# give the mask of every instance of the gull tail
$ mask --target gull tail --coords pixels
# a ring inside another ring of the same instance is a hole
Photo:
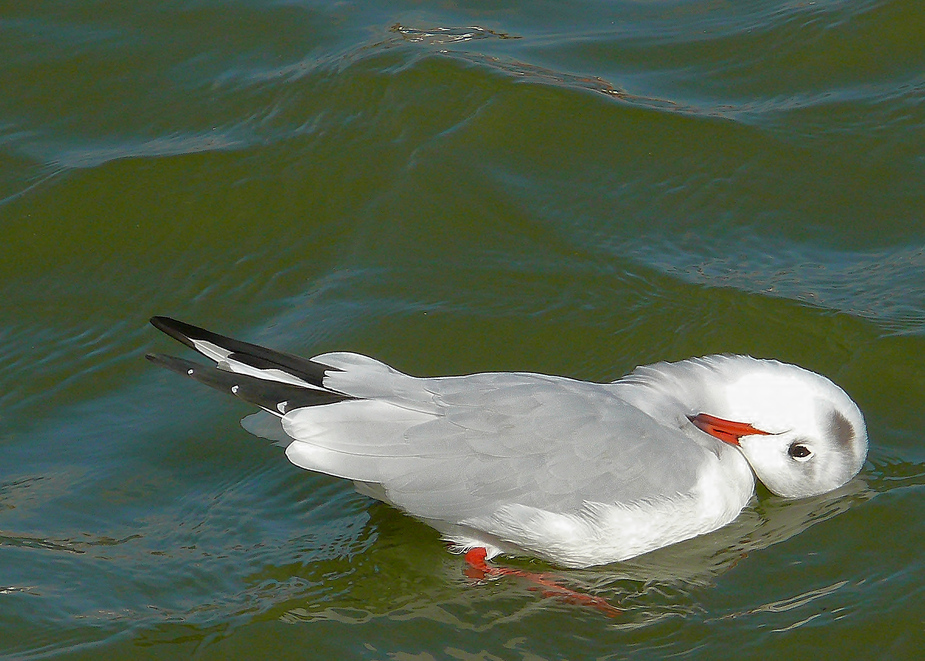
[[[215,362],[215,365],[204,365],[176,357],[159,354],[147,354],[147,358],[158,365],[249,402],[276,416],[281,416],[295,408],[335,403],[354,398],[323,386],[325,374],[338,369],[299,357],[226,337],[189,324],[165,317],[156,316],[151,319],[152,325]]]

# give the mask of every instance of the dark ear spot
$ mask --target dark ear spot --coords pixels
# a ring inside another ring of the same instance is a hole
[[[838,445],[846,448],[851,447],[855,437],[855,433],[851,424],[845,416],[836,410],[832,413],[830,423],[830,432],[834,437]]]

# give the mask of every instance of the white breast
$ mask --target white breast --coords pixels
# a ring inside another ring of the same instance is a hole
[[[503,553],[533,555],[564,566],[578,568],[620,561],[718,529],[736,518],[754,494],[754,475],[740,453],[730,448],[714,460],[703,462],[695,488],[689,493],[627,503],[609,503],[587,502],[577,513],[563,514],[520,505],[505,505],[491,515],[464,520],[458,526],[445,526],[432,522],[460,550],[485,546],[490,557]]]

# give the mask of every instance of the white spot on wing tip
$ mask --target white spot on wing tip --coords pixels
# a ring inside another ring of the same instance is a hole
[[[234,385],[231,387],[231,391],[233,394],[237,394],[239,387],[238,385]]]
[[[187,373],[190,377],[191,376],[194,374],[194,370],[192,369],[188,369]]]
[[[283,400],[285,401],[280,402],[277,404],[277,408],[281,413],[285,414],[288,406],[288,400]]]

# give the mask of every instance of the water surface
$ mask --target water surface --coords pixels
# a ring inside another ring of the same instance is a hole
[[[922,491],[925,479],[925,39],[925,15],[913,0],[361,3],[294,1],[32,2],[0,7],[0,443],[0,651],[12,657],[204,658],[533,659],[693,657],[912,658],[925,642]],[[238,421],[252,409],[149,366],[142,354],[174,348],[145,322],[152,314],[167,314],[280,349],[310,355],[335,348],[370,353],[413,375],[456,374],[482,370],[526,370],[614,380],[638,364],[724,351],[792,361],[831,377],[851,394],[867,416],[872,452],[860,476],[836,494],[790,504],[761,490],[751,507],[725,530],[620,565],[561,573],[570,586],[610,600],[625,612],[619,618],[542,597],[515,579],[473,584],[433,531],[329,477],[299,471],[271,444],[247,435]]]

